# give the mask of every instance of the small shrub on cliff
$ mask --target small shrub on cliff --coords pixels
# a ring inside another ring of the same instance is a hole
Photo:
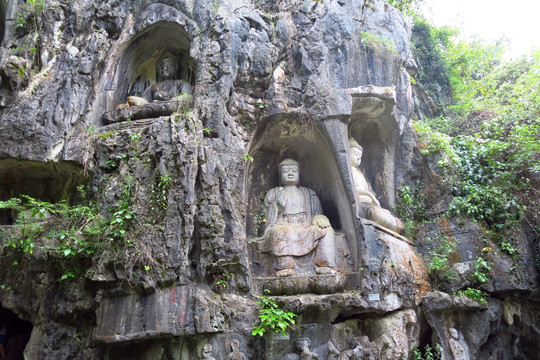
[[[487,305],[487,299],[488,295],[481,290],[478,289],[468,288],[464,290],[460,290],[455,293],[453,293],[453,296],[464,296],[471,299],[479,302],[485,305]]]
[[[295,324],[294,318],[298,315],[291,312],[287,312],[281,309],[277,303],[271,298],[261,295],[257,303],[260,307],[259,316],[261,323],[254,328],[251,335],[258,335],[263,336],[266,331],[282,332],[285,336],[285,330]]]
[[[424,349],[424,353],[422,354],[421,350],[417,349],[419,348],[414,349],[413,354],[413,360],[440,360],[442,356],[442,347],[440,344],[436,344],[434,351],[429,344],[427,344]]]
[[[426,208],[425,204],[426,196],[422,193],[424,186],[422,182],[418,181],[414,187],[408,185],[404,185],[400,188],[398,201],[394,208],[398,215],[404,222],[404,235],[409,238],[414,238],[415,233],[417,226],[417,224],[426,220]]]
[[[491,267],[487,260],[481,257],[477,257],[474,264],[474,270],[472,274],[473,280],[480,284],[484,284],[484,283],[488,282],[489,278],[488,279],[489,271],[491,271]]]
[[[393,55],[397,55],[397,51],[393,42],[378,35],[372,34],[368,32],[363,31],[361,35],[361,42],[366,45],[381,52],[385,52]]]
[[[408,15],[415,15],[418,11],[423,2],[423,0],[387,0],[388,3],[401,11],[403,14]]]
[[[39,200],[26,195],[0,202],[0,209],[9,209],[13,212],[18,213],[13,226],[1,230],[7,241],[2,245],[11,247],[26,253],[33,254],[37,241],[44,237],[54,241],[43,250],[56,253],[65,259],[62,265],[64,272],[62,279],[69,277],[74,277],[75,271],[71,269],[66,270],[68,266],[81,266],[81,260],[87,259],[104,245],[104,241],[121,240],[126,239],[126,233],[136,215],[131,206],[131,192],[130,187],[126,185],[123,189],[121,198],[118,205],[110,208],[111,217],[108,221],[103,217],[101,209],[93,202],[71,206],[65,201],[54,203]],[[79,187],[81,194],[84,190]]]
[[[456,279],[456,273],[454,269],[450,264],[450,257],[455,251],[455,240],[446,236],[438,236],[438,247],[430,252],[430,257],[428,261],[428,269],[430,277],[439,283]]]

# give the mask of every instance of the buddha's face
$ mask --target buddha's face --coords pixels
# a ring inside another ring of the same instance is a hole
[[[286,186],[295,185],[297,185],[299,181],[299,167],[296,165],[292,164],[290,165],[283,165],[280,169],[280,176],[282,184]]]
[[[362,150],[356,147],[352,147],[354,148],[351,148],[351,160],[352,166],[357,167],[361,164],[361,160],[363,152]]]
[[[161,60],[159,67],[159,74],[162,79],[170,79],[175,75],[174,73],[176,65],[173,59],[171,58],[165,58]]]

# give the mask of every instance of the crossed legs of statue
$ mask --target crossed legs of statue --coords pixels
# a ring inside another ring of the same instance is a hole
[[[359,212],[358,216],[362,218],[370,220],[386,228],[399,233],[403,232],[403,224],[400,219],[395,217],[387,210],[373,204],[372,203],[362,202],[359,207]]]
[[[336,274],[335,265],[335,238],[334,233],[331,229],[321,238],[317,241],[315,249],[306,256],[313,255],[313,260],[315,267],[315,273],[319,275],[332,274]],[[275,256],[276,264],[276,276],[281,277],[292,276],[296,275],[296,263],[299,257],[291,256]]]

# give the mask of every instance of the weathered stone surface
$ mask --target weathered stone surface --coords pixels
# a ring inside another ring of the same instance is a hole
[[[439,292],[433,292],[423,299],[422,308],[428,322],[434,331],[434,335],[442,346],[445,358],[454,359],[474,359],[480,346],[485,343],[489,334],[490,327],[489,320],[489,313],[487,307],[465,297],[453,297],[447,294]],[[452,336],[450,329],[457,332],[457,339]]]
[[[408,357],[430,331],[449,355],[455,339],[471,358],[533,358],[538,352],[537,303],[529,289],[538,287],[532,236],[524,229],[516,262],[493,251],[488,254],[494,265],[486,288],[500,299],[491,298],[488,307],[437,293],[423,299],[430,290],[425,267],[414,249],[428,257],[427,238],[441,231],[462,240],[453,263],[461,276],[448,290],[468,287],[472,263],[484,246],[479,227],[467,221],[462,229],[458,219],[423,226],[414,244],[395,233],[357,217],[348,140],[352,136],[364,147],[362,170],[382,208],[392,210],[400,184],[425,181],[429,215],[440,215],[451,200],[451,189],[435,172],[438,168],[419,154],[410,120],[414,105],[410,76],[414,71],[409,48],[410,25],[399,12],[382,0],[321,1],[301,0],[280,1],[146,0],[47,0],[34,31],[32,17],[24,11],[22,1],[8,1],[0,58],[0,201],[24,193],[49,201],[76,201],[75,186],[88,183],[87,193],[106,222],[126,202],[136,216],[123,237],[102,241],[96,254],[67,260],[57,251],[59,236],[37,236],[33,255],[8,247],[2,247],[0,303],[34,325],[25,357],[35,359],[200,359],[206,346],[208,356],[220,359],[230,353],[233,341],[246,358],[274,360],[316,353],[319,359],[360,356],[388,359]],[[266,215],[262,196],[279,185],[276,164],[290,156],[302,164],[301,186],[312,189],[320,199],[322,209],[336,235],[336,275],[274,278],[250,241],[261,236]],[[189,107],[170,101],[126,108],[107,118],[125,99],[138,75],[145,74],[167,50],[181,58],[182,78],[194,87]],[[256,301],[266,288],[280,306],[299,315],[295,326],[286,333],[252,337],[251,330],[259,322]],[[63,274],[77,268],[77,278],[57,281]],[[27,22],[22,28],[13,26],[19,12]],[[2,223],[13,223],[16,214],[9,214]],[[506,268],[517,265],[514,279]],[[510,294],[517,292],[524,295],[520,300]]]
[[[148,295],[139,295],[133,294],[113,298],[101,297],[97,311],[97,324],[93,335],[95,340],[112,343],[125,341],[167,336],[178,336],[220,332],[227,330],[225,322],[225,315],[219,311],[223,306],[216,295],[207,289],[187,285],[159,291]],[[117,316],[120,312],[125,316]]]

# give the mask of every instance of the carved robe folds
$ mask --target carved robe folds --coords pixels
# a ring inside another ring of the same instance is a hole
[[[360,194],[358,190],[355,193],[356,200],[359,205],[358,212],[359,217],[373,221],[386,228],[394,231],[400,234],[403,230],[403,224],[399,219],[395,217],[387,210],[373,203],[373,200],[368,196]],[[365,189],[365,191],[369,191],[369,185],[361,171],[357,168],[353,166],[351,170],[353,179],[353,183],[356,189]]]
[[[294,269],[296,265],[302,267],[313,261],[318,268],[335,268],[334,232],[330,225],[328,220],[322,213],[322,209],[319,199],[313,190],[304,187],[294,186],[272,188],[265,197],[265,204],[268,210],[267,228],[264,235],[276,260],[277,275],[279,276],[281,271]],[[281,275],[281,276],[294,274],[290,271]],[[306,256],[313,252],[313,258]]]

